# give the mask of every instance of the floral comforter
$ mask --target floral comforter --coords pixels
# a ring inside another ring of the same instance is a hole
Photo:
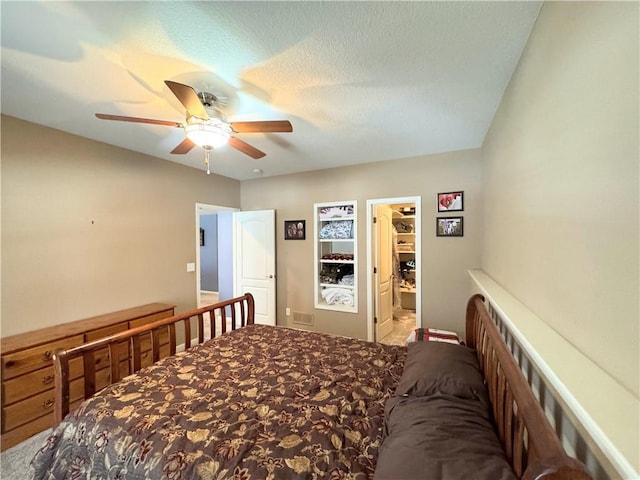
[[[362,480],[372,478],[382,437],[383,414],[386,401],[393,392],[401,376],[406,354],[406,347],[384,345],[336,336],[277,327],[249,325],[164,360],[103,390],[85,402],[56,428],[31,463],[35,479],[242,479],[345,479]]]

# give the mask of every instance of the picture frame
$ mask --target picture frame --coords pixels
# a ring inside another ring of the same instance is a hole
[[[437,212],[464,211],[463,205],[463,201],[464,191],[453,191],[451,192],[445,192],[437,194]]]
[[[201,227],[199,232],[200,238],[200,247],[205,246],[205,230],[202,228]]]
[[[305,240],[306,236],[306,224],[305,220],[289,220],[284,222],[284,240]]]
[[[436,217],[436,236],[441,237],[463,237],[463,217],[459,216],[455,217]]]

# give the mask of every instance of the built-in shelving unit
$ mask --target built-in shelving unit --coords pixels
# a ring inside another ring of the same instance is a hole
[[[358,309],[357,294],[357,230],[356,226],[357,210],[357,201],[352,201],[320,203],[314,205],[314,255],[315,261],[314,286],[315,308],[353,313],[357,313]]]

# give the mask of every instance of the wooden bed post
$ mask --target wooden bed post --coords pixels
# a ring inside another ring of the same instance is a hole
[[[54,403],[54,426],[60,423],[65,416],[69,413],[70,396],[69,379],[69,361],[65,351],[57,350],[53,355],[53,359],[55,383],[55,390],[60,398],[57,399]]]
[[[465,325],[466,329],[465,333],[466,337],[466,344],[471,348],[476,348],[475,340],[475,331],[476,323],[474,318],[477,310],[476,303],[476,298],[482,302],[485,300],[483,296],[479,294],[476,294],[471,297],[467,303],[466,314],[466,323]]]
[[[247,310],[248,308],[246,319],[247,317],[247,324],[254,324],[255,305],[253,296],[249,293],[246,293],[247,299]]]

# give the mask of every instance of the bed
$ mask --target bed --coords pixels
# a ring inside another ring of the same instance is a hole
[[[392,346],[321,333],[253,324],[253,298],[249,295],[176,316],[65,351],[56,352],[56,427],[33,460],[34,478],[213,479],[358,479],[395,480],[426,478],[590,479],[583,466],[566,455],[529,389],[517,382],[522,376],[487,314],[481,296],[472,297],[467,308],[467,346],[422,341],[407,346]],[[492,466],[485,471],[476,466],[487,463],[485,452],[468,453],[470,436],[460,445],[450,433],[447,440],[422,441],[437,431],[452,432],[459,427],[438,420],[446,410],[454,412],[453,417],[473,426],[481,424],[488,448]],[[69,413],[68,361],[78,356],[84,357],[86,401]],[[112,384],[98,392],[92,392],[92,371],[97,352],[109,350]],[[172,355],[162,359],[154,351],[164,331],[169,335]],[[155,364],[142,368],[138,358],[145,345],[152,349]],[[475,392],[470,395],[444,391],[453,385]],[[460,476],[460,465],[482,475]],[[120,380],[123,361],[133,373]],[[208,329],[214,338],[205,341],[203,331]],[[462,372],[449,366],[462,364]],[[470,361],[472,374],[466,371]]]

